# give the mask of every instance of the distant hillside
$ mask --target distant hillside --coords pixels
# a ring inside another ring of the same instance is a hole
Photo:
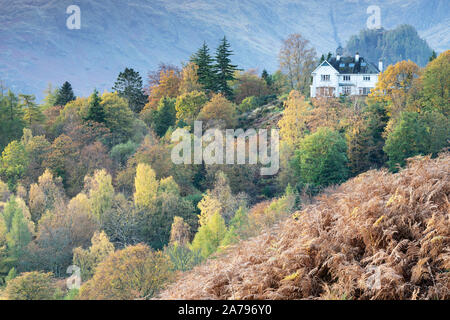
[[[432,49],[428,46],[427,42],[420,37],[414,27],[409,25],[402,25],[392,30],[387,30],[383,29],[377,30],[370,30],[366,29],[360,32],[359,35],[352,36],[348,42],[345,49],[346,54],[353,55],[358,52],[370,61],[375,62],[382,58],[386,66],[390,64],[394,64],[399,61],[408,59],[413,61],[422,67],[426,65],[430,56],[432,55]]]
[[[450,154],[445,154],[436,159],[424,158],[415,158],[408,168],[394,175],[383,171],[370,171],[346,182],[333,192],[329,191],[317,199],[317,203],[310,205],[277,227],[253,239],[240,243],[221,256],[180,275],[179,281],[171,285],[160,297],[167,299],[372,299],[450,299],[450,256],[448,249],[450,242],[449,198],[450,194]]]
[[[161,62],[178,64],[184,61],[206,41],[214,49],[224,34],[230,41],[235,54],[233,61],[243,68],[265,68],[274,72],[278,66],[277,57],[282,40],[292,33],[300,33],[309,39],[319,54],[335,50],[340,43],[344,44],[356,31],[364,29],[369,16],[366,11],[369,5],[376,4],[381,8],[382,27],[393,28],[402,23],[412,24],[434,49],[441,52],[450,47],[450,8],[447,0],[377,0],[373,1],[357,0],[243,0],[238,1],[208,0],[110,0],[106,1],[78,0],[0,0],[0,78],[16,92],[34,93],[40,98],[49,81],[59,86],[66,80],[71,83],[77,96],[90,94],[93,88],[110,90],[118,73],[126,67],[132,67],[144,76]],[[81,8],[81,30],[68,30],[66,26],[66,7],[75,3]]]

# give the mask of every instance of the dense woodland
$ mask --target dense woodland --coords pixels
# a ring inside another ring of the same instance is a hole
[[[418,155],[436,156],[450,145],[450,104],[449,100],[450,50],[431,57],[424,69],[408,59],[386,67],[370,96],[309,99],[310,74],[319,61],[316,51],[302,35],[294,34],[285,40],[279,54],[280,69],[271,75],[267,71],[243,70],[232,63],[233,50],[225,37],[214,51],[206,43],[185,63],[179,66],[161,63],[158,69],[149,72],[146,79],[129,67],[111,81],[111,91],[100,93],[96,90],[88,97],[76,97],[68,81],[55,90],[49,85],[43,104],[37,104],[33,95],[19,94],[0,88],[0,295],[4,299],[148,299],[189,270],[240,241],[251,238],[295,212],[329,186],[339,184],[366,171],[385,167],[395,173],[406,164],[406,159]],[[273,177],[260,177],[259,165],[174,165],[171,160],[171,133],[177,128],[190,128],[195,120],[202,120],[208,126],[245,129],[254,126],[280,129],[280,171]],[[81,268],[82,288],[69,290],[66,286],[67,269],[72,264]]]

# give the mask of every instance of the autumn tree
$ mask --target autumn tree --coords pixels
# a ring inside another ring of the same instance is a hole
[[[91,241],[91,245],[88,249],[84,249],[80,247],[75,248],[73,252],[73,264],[80,267],[81,277],[84,282],[91,279],[95,272],[95,268],[111,254],[114,253],[114,246],[109,240],[106,234],[102,231],[103,232],[96,232],[93,236]]]
[[[222,126],[224,126],[227,128],[233,128],[236,124],[236,105],[229,101],[221,94],[217,94],[212,97],[210,101],[204,105],[198,116],[198,120],[205,121],[218,122],[222,122]]]
[[[124,72],[120,72],[116,81],[112,89],[118,93],[120,97],[124,98],[128,101],[128,105],[131,110],[136,113],[139,113],[143,108],[146,103],[148,97],[144,94],[142,79],[139,72],[135,71],[131,68],[125,68]]]
[[[180,245],[185,245],[189,242],[190,234],[190,229],[189,225],[185,222],[183,218],[178,216],[175,216],[171,227],[170,238],[170,243],[172,244],[177,243]]]
[[[200,250],[203,257],[206,258],[212,254],[217,251],[227,232],[227,228],[224,220],[218,211],[209,217],[206,223],[200,226],[192,242],[192,250]]]
[[[149,111],[156,109],[160,101],[163,97],[174,98],[178,96],[181,80],[180,72],[176,70],[172,69],[162,70],[159,77],[159,81],[156,83],[149,89],[150,93],[148,98],[148,102],[145,106],[141,113],[145,115]]]
[[[266,80],[265,80],[257,75],[255,70],[249,70],[245,72],[236,72],[235,79],[232,83],[234,90],[234,102],[239,105],[245,98],[253,96],[256,97],[261,97],[269,94],[269,89]]]
[[[143,163],[139,163],[136,170],[134,200],[136,207],[141,208],[149,208],[154,201],[156,197],[158,189],[159,182],[156,180],[155,173],[151,166]]]
[[[280,133],[281,139],[289,144],[294,146],[298,144],[301,138],[303,138],[307,130],[307,119],[308,113],[310,106],[303,96],[297,91],[293,90],[289,95],[288,99],[285,103],[285,109],[282,117],[278,123],[280,129]]]
[[[408,94],[413,86],[414,81],[419,75],[420,69],[413,61],[407,60],[409,61],[400,61],[394,65],[390,65],[380,76],[376,85],[369,95],[369,98],[371,98],[378,102],[386,102],[388,111],[390,116],[396,118],[401,111],[405,110],[407,101]]]
[[[56,288],[52,273],[44,273],[36,271],[24,273],[8,282],[5,291],[6,299],[13,300],[53,300],[56,292]]]
[[[448,117],[450,114],[450,98],[449,94],[450,80],[450,50],[447,50],[439,55],[436,59],[432,60],[424,69],[420,78],[422,90],[421,91],[423,104],[430,110],[435,110],[439,111]]]
[[[177,97],[175,106],[176,110],[176,116],[178,120],[183,120],[190,125],[196,118],[202,108],[208,100],[206,94],[202,92],[198,91],[190,91],[192,92],[184,93]]]
[[[142,244],[119,250],[109,256],[97,266],[94,276],[80,288],[80,298],[84,300],[110,300],[149,299],[153,297],[172,277],[170,260],[161,252],[154,252],[148,247]]]
[[[94,176],[85,178],[85,183],[89,191],[89,197],[91,209],[93,215],[101,225],[104,219],[108,212],[111,208],[115,192],[112,183],[112,177],[106,171],[105,169],[95,171]]]
[[[50,170],[46,169],[42,176],[39,177],[38,182],[30,186],[29,197],[29,203],[32,220],[37,223],[45,212],[54,210],[57,207],[63,205],[64,201],[64,192],[62,184],[62,179],[58,177],[54,178]]]
[[[309,41],[299,34],[291,34],[283,43],[279,55],[280,68],[288,77],[290,88],[300,91],[303,95],[309,95],[309,87],[311,75],[316,63],[316,51],[311,45]]]
[[[198,74],[198,65],[192,62],[189,63],[183,67],[181,74],[181,81],[179,89],[179,94],[184,94],[189,93],[195,91],[203,91],[203,87],[201,83],[200,85]]]

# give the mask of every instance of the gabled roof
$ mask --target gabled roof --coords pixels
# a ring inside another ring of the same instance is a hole
[[[326,59],[325,61],[323,61],[316,67],[312,73],[315,73],[317,69],[318,69],[323,66],[326,67],[328,66],[334,68],[337,73],[340,71],[337,70],[329,63],[328,62]]]
[[[360,57],[358,62],[355,61],[355,57],[341,57],[338,61],[335,56],[327,60],[324,61],[318,66],[327,65],[331,66],[341,74],[376,74],[380,73],[379,69],[372,63],[368,62],[362,57]]]

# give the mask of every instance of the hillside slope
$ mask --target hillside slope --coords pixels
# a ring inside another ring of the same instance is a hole
[[[385,171],[370,171],[343,184],[333,192],[320,196],[316,203],[295,214],[295,224],[292,218],[282,223],[279,227],[230,249],[225,255],[209,261],[180,276],[180,280],[169,287],[160,297],[166,299],[403,299],[450,299],[450,154],[443,154],[438,159],[418,158],[411,160],[409,167],[397,174],[391,174]]]
[[[102,1],[80,0],[0,0],[0,79],[15,91],[23,91],[41,96],[49,81],[58,86],[67,80],[73,85],[76,95],[89,95],[95,86],[101,91],[111,88],[118,73],[126,67],[132,67],[144,75],[161,61],[178,64],[186,60],[206,40],[213,49],[224,34],[229,38],[235,52],[234,61],[244,68],[265,68],[274,71],[278,64],[277,57],[281,41],[291,33],[299,32],[309,39],[320,54],[335,50],[340,42],[343,46],[353,33],[365,28],[369,15],[365,12],[370,4],[380,5],[383,28],[389,29],[404,23],[413,25],[435,50],[442,51],[449,48],[450,41],[449,8],[447,0],[380,0],[376,1],[354,0],[238,0],[151,0],[134,0],[130,1],[112,0]],[[68,30],[66,26],[66,7],[75,3],[81,8],[81,30]]]

